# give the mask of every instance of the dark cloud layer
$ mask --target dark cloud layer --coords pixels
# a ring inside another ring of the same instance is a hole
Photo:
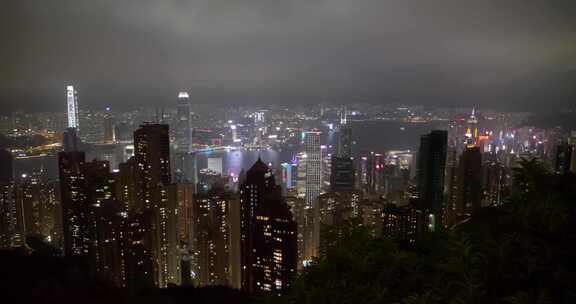
[[[53,109],[63,103],[63,86],[72,81],[80,91],[81,105],[94,107],[109,104],[128,106],[172,102],[179,88],[189,89],[197,102],[250,103],[338,101],[343,102],[362,101],[400,103],[478,105],[482,106],[505,105],[510,108],[521,108],[542,103],[560,105],[572,102],[574,82],[574,40],[576,32],[576,5],[574,1],[516,0],[279,0],[121,0],[0,0],[0,110],[7,111],[17,107]]]

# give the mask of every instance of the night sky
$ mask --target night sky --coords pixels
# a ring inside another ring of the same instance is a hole
[[[64,88],[69,81],[78,88],[80,106],[95,108],[109,104],[120,107],[174,103],[179,90],[185,89],[191,92],[193,102],[205,103],[267,104],[276,103],[360,102],[499,107],[513,109],[543,108],[554,109],[575,102],[576,90],[576,0],[237,0],[0,0],[0,115],[16,109],[30,110],[56,110],[65,108]]]

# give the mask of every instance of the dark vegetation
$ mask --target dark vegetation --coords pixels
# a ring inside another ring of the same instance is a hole
[[[372,238],[367,228],[353,223],[340,227],[331,227],[327,230],[323,253],[313,267],[308,268],[300,277],[291,295],[284,300],[291,303],[472,303],[576,303],[576,177],[572,175],[562,176],[550,173],[536,160],[524,160],[515,172],[515,182],[513,194],[505,205],[497,208],[485,208],[469,220],[448,231],[427,236],[414,250],[401,250],[393,240]]]

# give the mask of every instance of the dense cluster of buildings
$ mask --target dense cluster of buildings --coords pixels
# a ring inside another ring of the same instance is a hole
[[[353,130],[345,107],[325,125],[336,139],[333,145],[324,144],[323,130],[316,126],[306,128],[292,124],[289,116],[276,126],[267,121],[268,111],[251,112],[240,119],[224,121],[218,132],[193,126],[194,116],[188,92],[178,93],[177,110],[170,126],[166,123],[165,114],[157,112],[154,121],[130,128],[126,122],[116,121],[109,109],[101,115],[100,141],[92,144],[88,153],[86,141],[91,131],[81,130],[77,91],[69,85],[66,92],[68,114],[57,156],[58,180],[50,179],[43,168],[16,177],[13,169],[14,151],[0,150],[0,248],[26,247],[29,239],[37,238],[84,263],[93,275],[134,292],[173,285],[226,286],[241,289],[252,295],[281,294],[288,290],[296,273],[314,261],[321,251],[324,226],[341,224],[354,219],[370,228],[374,236],[390,236],[409,246],[414,244],[424,232],[441,230],[465,220],[483,207],[503,205],[511,187],[511,171],[521,157],[537,157],[547,161],[558,175],[576,171],[576,135],[553,134],[530,128],[494,128],[487,117],[482,117],[473,110],[470,116],[451,120],[446,130],[434,130],[421,136],[418,150],[356,151]],[[220,146],[252,148],[270,147],[279,144],[297,149],[291,161],[269,165],[260,159],[236,176],[225,170],[221,158],[209,158],[207,168],[199,170],[196,155],[208,147]],[[433,117],[420,111],[398,108],[407,121],[416,122]],[[323,113],[316,117],[301,115],[301,121],[323,120],[327,115]]]

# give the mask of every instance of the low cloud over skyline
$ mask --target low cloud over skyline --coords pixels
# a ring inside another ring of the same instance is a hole
[[[419,0],[289,0],[277,1],[255,0],[122,0],[32,1],[2,0],[0,8],[0,112],[22,109],[51,109],[64,106],[64,85],[70,82],[78,87],[81,106],[96,107],[111,104],[124,107],[173,103],[178,90],[187,89],[196,102],[245,103],[315,103],[319,101],[423,104],[427,105],[502,106],[513,109],[522,109],[542,104],[558,106],[572,104],[576,85],[574,37],[576,33],[576,5],[571,1],[517,0],[504,1],[442,0],[433,1]]]

